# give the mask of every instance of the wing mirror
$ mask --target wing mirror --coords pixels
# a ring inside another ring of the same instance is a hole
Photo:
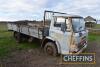
[[[62,23],[61,26],[61,31],[65,32],[67,28],[66,23]]]

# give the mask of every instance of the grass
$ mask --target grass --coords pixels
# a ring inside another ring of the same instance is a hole
[[[13,32],[9,32],[7,29],[7,26],[5,24],[1,24],[0,22],[0,58],[3,58],[8,56],[11,52],[20,50],[24,50],[31,49],[39,47],[40,46],[34,43],[31,43],[25,42],[18,44],[20,43],[16,43],[15,39],[13,37]]]
[[[89,33],[88,40],[91,41],[100,41],[100,31],[98,32],[93,32]],[[100,24],[95,24],[97,25],[94,27],[92,28],[96,29],[100,29]]]
[[[96,24],[94,28],[96,29],[100,29],[100,24]]]
[[[100,35],[92,34],[94,33],[89,33],[88,39],[90,42],[93,41],[100,41]]]

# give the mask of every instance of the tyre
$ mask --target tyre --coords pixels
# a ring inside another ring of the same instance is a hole
[[[21,34],[18,32],[14,32],[14,37],[17,43],[20,43],[21,41]]]
[[[45,54],[55,56],[59,55],[58,54],[57,48],[55,44],[56,43],[51,42],[47,42],[44,47],[44,50]]]
[[[28,39],[28,42],[31,43],[33,42],[34,38],[30,36]]]

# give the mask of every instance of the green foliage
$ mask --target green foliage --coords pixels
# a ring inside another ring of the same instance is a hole
[[[100,35],[92,34],[94,33],[89,33],[88,40],[91,41],[100,41]]]
[[[31,49],[39,47],[39,45],[38,44],[25,42],[18,44],[20,43],[16,43],[15,39],[13,37],[13,32],[9,32],[7,29],[7,26],[4,24],[0,24],[0,58],[6,57],[7,56],[12,52],[16,51],[23,50]]]
[[[96,29],[100,29],[100,24],[96,24],[94,28]]]

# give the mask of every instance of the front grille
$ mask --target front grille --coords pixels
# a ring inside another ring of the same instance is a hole
[[[78,48],[79,50],[85,46],[86,42],[86,38],[84,37],[80,40],[82,41],[78,44]]]
[[[79,44],[78,47],[79,50],[85,46],[84,44],[82,45]]]

